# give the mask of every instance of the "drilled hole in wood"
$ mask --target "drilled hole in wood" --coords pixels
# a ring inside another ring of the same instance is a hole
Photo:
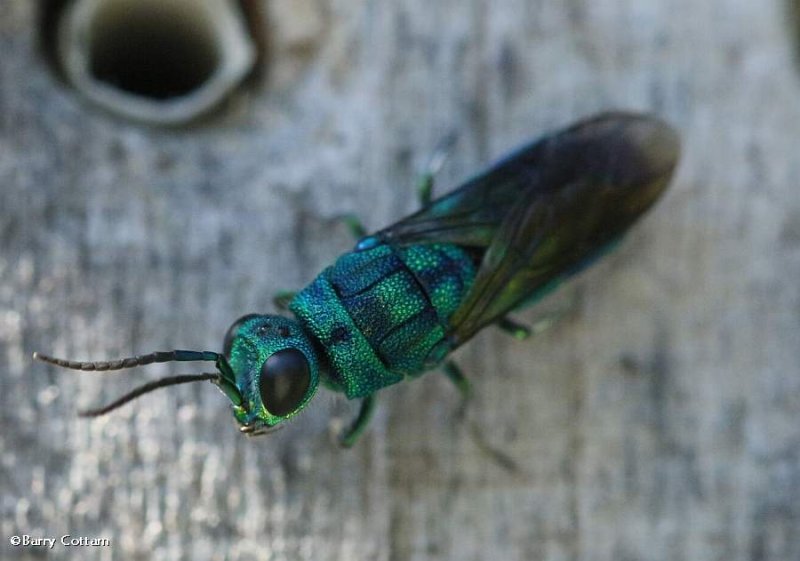
[[[189,121],[211,109],[232,92],[252,72],[259,51],[251,32],[252,10],[243,7],[250,4],[234,0],[52,0],[45,3],[45,15],[41,18],[43,43],[50,52],[49,57],[65,81],[90,100],[118,114],[155,124],[178,124]]]
[[[185,2],[118,1],[106,3],[98,8],[91,23],[88,54],[91,74],[96,79],[124,91],[155,99],[166,99],[186,95],[203,85],[216,71],[221,61],[219,40],[209,14],[201,10],[188,10]]]

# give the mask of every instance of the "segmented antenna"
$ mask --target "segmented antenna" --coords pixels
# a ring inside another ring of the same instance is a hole
[[[80,411],[78,416],[85,417],[96,417],[101,416],[145,394],[160,388],[175,385],[200,381],[211,380],[222,387],[232,383],[223,381],[230,372],[230,368],[222,355],[209,351],[172,350],[155,352],[148,354],[109,361],[84,362],[67,360],[48,356],[36,352],[32,353],[34,359],[65,368],[83,371],[109,371],[126,369],[150,364],[177,361],[208,361],[215,362],[220,370],[220,373],[209,373],[169,376],[143,384],[109,404],[98,408]]]
[[[216,362],[220,356],[217,352],[206,351],[171,350],[173,351],[161,351],[143,355],[110,361],[85,362],[73,361],[52,357],[35,352],[33,354],[34,359],[69,369],[85,371],[105,371],[126,369],[156,363],[161,363],[175,361],[209,361]]]
[[[145,394],[160,388],[168,386],[207,380],[217,381],[222,377],[217,373],[202,373],[204,374],[180,375],[172,376],[163,378],[146,383],[138,387],[109,404],[98,408],[81,411],[77,414],[81,417],[96,417],[104,415]]]

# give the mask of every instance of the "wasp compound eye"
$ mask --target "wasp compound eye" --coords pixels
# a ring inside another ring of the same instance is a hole
[[[260,394],[262,403],[269,413],[278,416],[286,416],[296,410],[307,393],[310,384],[311,376],[309,365],[307,360],[302,352],[296,349],[285,349],[275,353],[262,365],[259,383]]]

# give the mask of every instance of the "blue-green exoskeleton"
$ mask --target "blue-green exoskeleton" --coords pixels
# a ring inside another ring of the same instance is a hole
[[[679,140],[672,128],[652,116],[608,112],[580,122],[519,149],[445,196],[431,201],[433,171],[425,176],[420,188],[424,205],[419,211],[378,232],[361,237],[355,246],[298,293],[286,293],[275,299],[291,316],[252,314],[235,321],[225,337],[222,351],[167,351],[107,362],[75,362],[34,354],[36,358],[67,368],[86,370],[117,370],[159,361],[214,361],[217,372],[164,378],[144,385],[104,407],[83,412],[86,416],[99,416],[145,393],[164,386],[209,379],[230,399],[241,432],[252,435],[268,432],[300,413],[317,393],[320,385],[363,402],[358,416],[341,437],[342,444],[351,445],[367,425],[379,390],[440,366],[464,393],[468,382],[448,355],[491,323],[524,337],[526,328],[513,322],[506,315],[534,302],[609,250],[666,189],[679,158]],[[350,221],[353,231],[363,232],[358,223]]]

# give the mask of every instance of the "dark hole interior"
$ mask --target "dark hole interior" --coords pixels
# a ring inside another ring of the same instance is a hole
[[[126,1],[108,2],[97,14],[92,24],[90,55],[91,72],[95,78],[130,93],[158,100],[164,100],[185,95],[200,87],[213,73],[219,61],[219,52],[209,19],[188,1],[150,0]]]
[[[800,0],[789,0],[788,8],[789,14],[789,23],[791,30],[792,39],[794,43],[794,60],[798,71],[800,72]]]

